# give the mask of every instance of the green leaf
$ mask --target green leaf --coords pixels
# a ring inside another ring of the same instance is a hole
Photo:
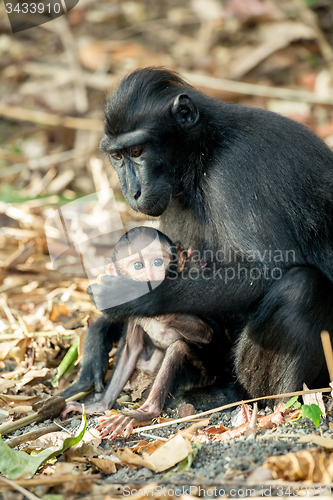
[[[312,7],[310,6],[315,6],[317,3],[318,5],[321,0],[303,0],[303,1],[307,6]]]
[[[285,408],[289,408],[293,406],[294,406],[295,409],[299,409],[301,407],[301,403],[298,402],[298,396],[294,396],[285,404]]]
[[[314,423],[317,429],[320,421],[320,416],[321,416],[323,412],[321,410],[318,405],[314,404],[310,404],[312,405],[302,405],[302,417],[311,419]]]
[[[42,464],[46,461],[50,459],[58,456],[68,449],[81,441],[86,430],[87,422],[85,414],[83,414],[82,417],[81,424],[75,436],[71,436],[65,439],[61,447],[52,447],[44,450],[36,456],[32,456],[24,452],[12,449],[0,438],[0,471],[6,478],[13,479],[19,479],[24,473],[24,478],[31,478]]]
[[[76,339],[69,349],[61,362],[58,367],[57,370],[56,376],[54,378],[51,382],[51,383],[53,387],[57,387],[59,381],[70,368],[76,360],[78,357],[78,349],[79,339]]]
[[[63,500],[63,495],[59,494],[47,494],[43,496],[42,495],[42,500]]]

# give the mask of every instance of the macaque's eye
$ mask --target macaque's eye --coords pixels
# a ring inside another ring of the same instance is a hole
[[[116,153],[112,153],[111,156],[113,158],[117,160],[121,160],[123,157],[123,155],[121,153],[117,152]]]
[[[133,264],[133,268],[137,271],[139,271],[143,269],[143,267],[144,267],[142,262],[140,261],[138,261]]]
[[[164,262],[162,258],[156,258],[155,260],[154,258],[153,265],[156,267],[161,267],[164,263]]]
[[[139,157],[142,153],[142,149],[138,148],[134,148],[132,149],[131,149],[130,153],[129,153],[131,157]]]

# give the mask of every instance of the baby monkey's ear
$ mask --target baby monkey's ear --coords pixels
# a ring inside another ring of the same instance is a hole
[[[110,262],[108,265],[108,273],[113,276],[119,276],[119,273],[117,268],[114,262]]]
[[[179,274],[184,268],[187,257],[187,254],[183,246],[180,242],[176,242],[176,247],[178,260],[177,271]]]

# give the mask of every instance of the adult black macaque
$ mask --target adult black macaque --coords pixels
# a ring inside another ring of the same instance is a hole
[[[96,390],[100,390],[105,369],[105,356],[119,329],[119,323],[129,317],[181,313],[212,317],[231,332],[235,339],[234,362],[236,377],[244,392],[253,397],[301,389],[303,382],[312,387],[327,383],[328,379],[319,333],[322,329],[333,330],[333,152],[305,127],[289,119],[270,112],[220,102],[191,87],[177,75],[167,70],[147,68],[133,72],[121,82],[106,106],[105,137],[101,143],[101,150],[107,153],[118,175],[124,196],[133,209],[151,216],[161,216],[160,229],[174,241],[180,240],[186,248],[191,247],[202,256],[202,272],[197,279],[167,280],[147,294],[133,300],[133,282],[121,277],[106,276],[100,284],[92,285],[89,290],[104,315],[89,331],[87,341],[93,337],[93,353],[84,354],[82,371],[74,390],[86,388],[94,382]],[[115,305],[114,299],[121,290],[128,290],[128,302]]]
[[[87,407],[86,414],[100,413],[112,408],[122,390],[136,367],[154,379],[148,398],[140,408],[107,418],[97,429],[103,430],[103,437],[111,432],[110,440],[115,438],[124,431],[125,438],[129,436],[134,426],[149,421],[160,414],[168,394],[177,392],[180,388],[187,389],[212,385],[222,371],[219,351],[223,349],[221,334],[216,324],[208,318],[202,319],[196,316],[184,314],[169,314],[152,318],[142,317],[130,318],[126,326],[119,346],[116,366],[109,385],[100,401]],[[168,237],[159,231],[150,227],[137,227],[124,234],[115,246],[108,272],[115,276],[124,276],[147,285],[151,282],[160,283],[167,278],[175,278],[184,271],[187,255],[180,243],[174,245]],[[62,413],[63,418],[72,410],[82,412],[82,405],[74,402],[67,404]]]

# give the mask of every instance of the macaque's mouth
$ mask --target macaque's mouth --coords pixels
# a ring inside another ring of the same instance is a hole
[[[169,192],[165,192],[156,202],[148,206],[147,204],[142,203],[136,203],[136,210],[140,212],[150,216],[157,217],[159,216],[165,211],[169,204],[171,200],[171,193]]]

